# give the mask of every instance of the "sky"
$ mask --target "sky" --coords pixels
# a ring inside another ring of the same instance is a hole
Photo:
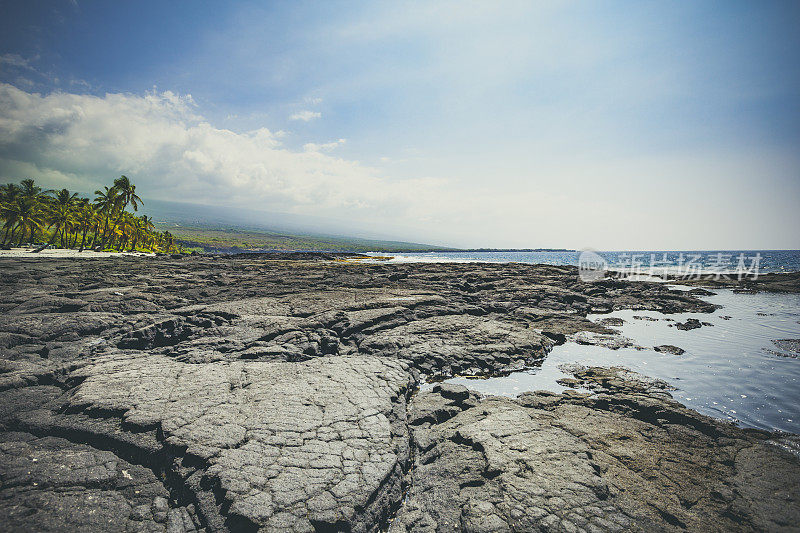
[[[89,192],[125,173],[144,197],[331,219],[390,238],[462,247],[537,247],[658,250],[800,248],[800,6],[795,2],[550,1],[546,2],[153,2],[0,0],[0,182],[33,178],[48,186]]]

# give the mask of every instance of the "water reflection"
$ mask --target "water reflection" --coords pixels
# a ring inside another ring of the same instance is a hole
[[[713,314],[689,313],[666,315],[657,312],[624,310],[604,315],[589,315],[594,320],[611,317],[623,318],[624,324],[614,329],[647,349],[622,348],[617,350],[571,343],[556,347],[538,368],[486,380],[459,378],[448,380],[487,394],[515,396],[524,391],[544,389],[561,393],[565,388],[555,382],[566,375],[557,368],[564,363],[607,366],[618,365],[667,381],[678,389],[671,394],[680,402],[707,415],[738,422],[744,426],[800,433],[800,358],[793,358],[794,353],[775,345],[774,340],[800,338],[800,294],[735,294],[728,290],[718,290],[716,295],[703,298],[724,307]],[[713,325],[685,331],[669,326],[676,321],[685,322],[690,317]],[[685,350],[683,355],[656,352],[651,348],[665,344],[677,346]],[[649,320],[633,316],[657,319]]]

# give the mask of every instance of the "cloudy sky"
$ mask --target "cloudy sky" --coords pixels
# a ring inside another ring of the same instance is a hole
[[[89,191],[125,172],[145,197],[325,217],[399,239],[462,246],[552,247],[618,249],[800,248],[800,5],[795,2],[273,2],[176,2],[3,1],[0,19],[0,181],[33,177],[49,186]]]

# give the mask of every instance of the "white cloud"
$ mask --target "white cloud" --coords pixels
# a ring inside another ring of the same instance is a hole
[[[0,65],[6,65],[31,70],[36,70],[31,66],[31,62],[37,60],[38,56],[30,60],[25,58],[18,54],[12,53],[8,53],[0,55]]]
[[[325,152],[330,151],[345,143],[346,143],[346,139],[341,138],[337,140],[327,143],[323,143],[319,144],[315,143],[306,143],[303,147],[306,152]]]
[[[382,212],[400,215],[410,209],[411,191],[436,185],[433,180],[406,180],[399,182],[386,179],[375,169],[324,153],[343,143],[345,139],[323,144],[308,143],[304,151],[296,152],[283,147],[280,133],[263,128],[241,133],[215,127],[204,119],[189,95],[183,96],[168,91],[143,95],[109,94],[102,97],[57,92],[47,95],[26,92],[8,84],[0,84],[0,181],[17,180],[30,176],[41,180],[49,186],[91,190],[123,173],[132,178],[143,195],[181,201],[323,215],[341,215],[345,209],[349,216],[360,215],[365,219]]]
[[[627,154],[592,157],[565,158],[555,147],[548,158],[540,146],[536,163],[511,169],[480,165],[465,152],[456,160],[444,161],[438,175],[459,177],[398,179],[400,175],[427,176],[436,171],[436,160],[426,159],[424,173],[401,158],[386,164],[399,173],[392,179],[380,170],[332,154],[345,140],[307,144],[298,152],[284,146],[281,133],[263,127],[241,133],[211,125],[189,95],[153,91],[144,95],[110,94],[101,97],[60,92],[42,95],[0,83],[0,183],[32,177],[49,187],[90,192],[123,173],[131,177],[144,197],[328,217],[407,240],[466,246],[590,246],[598,248],[682,249],[710,247],[786,247],[797,242],[797,230],[787,230],[765,239],[765,228],[800,228],[795,204],[797,157],[786,158],[779,153],[736,154],[732,152],[633,157]],[[785,193],[778,201],[752,176],[774,176],[774,183],[785,183]]]
[[[290,120],[300,120],[306,122],[321,117],[321,113],[308,110],[303,110],[294,114],[290,116]]]

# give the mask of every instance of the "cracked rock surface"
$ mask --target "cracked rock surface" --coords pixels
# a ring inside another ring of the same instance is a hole
[[[511,264],[362,265],[305,253],[296,260],[267,255],[84,259],[0,258],[0,524],[9,531],[205,531],[550,530],[723,528],[782,529],[797,523],[797,462],[793,440],[739,429],[699,416],[670,400],[666,384],[616,369],[572,369],[574,386],[593,393],[525,394],[518,399],[483,398],[461,386],[442,384],[417,394],[418,382],[453,375],[497,375],[540,363],[554,344],[574,340],[614,346],[628,343],[613,330],[585,319],[587,314],[626,308],[667,312],[712,312],[715,306],[657,284],[611,280],[588,284],[579,281],[576,268]]]
[[[170,504],[168,490],[150,469],[125,461],[113,453],[56,437],[36,437],[28,433],[4,433],[0,442],[0,467],[3,483],[0,492],[0,522],[5,530],[63,531],[67,530],[100,531],[196,531],[198,525],[194,506],[182,507]]]
[[[707,418],[673,401],[661,384],[621,369],[575,368],[575,376],[583,384],[603,392],[596,394],[534,392],[522,394],[517,400],[492,396],[479,401],[467,396],[462,401],[440,389],[417,394],[410,410],[416,457],[406,502],[391,527],[392,532],[417,531],[794,531],[800,522],[800,462],[780,437],[759,431],[747,431]]]

